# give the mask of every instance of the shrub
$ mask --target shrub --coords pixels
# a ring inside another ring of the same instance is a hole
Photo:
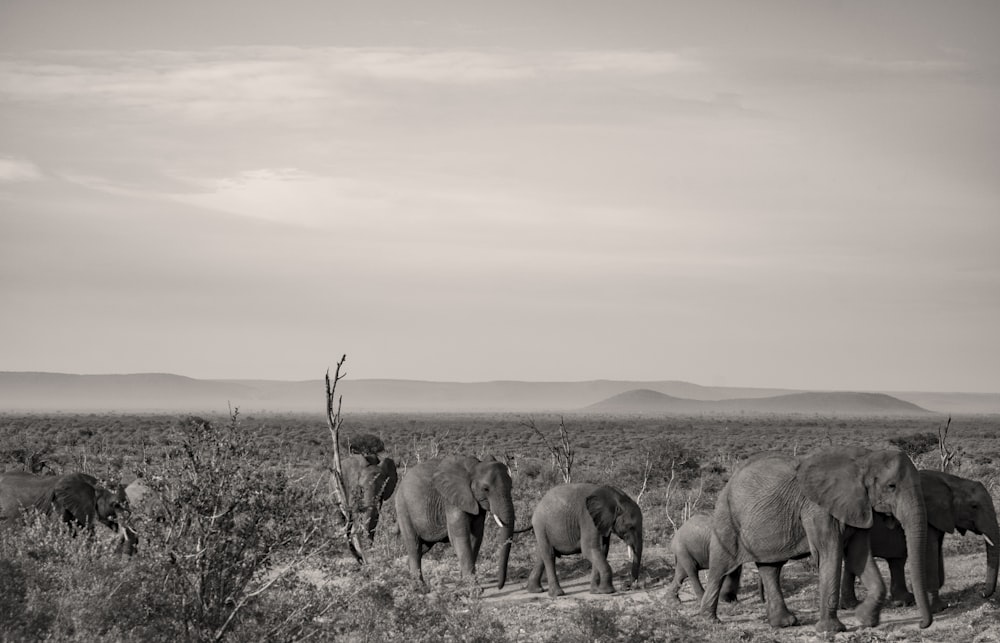
[[[912,459],[937,448],[939,440],[938,434],[929,432],[910,434],[897,436],[887,440],[889,444],[905,453]]]

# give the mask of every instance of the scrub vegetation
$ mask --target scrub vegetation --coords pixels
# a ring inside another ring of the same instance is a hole
[[[385,502],[366,566],[359,566],[345,544],[329,481],[332,451],[326,419],[323,415],[241,415],[237,412],[206,416],[104,414],[0,415],[0,470],[31,470],[42,474],[85,471],[112,484],[142,478],[163,503],[134,508],[130,524],[140,533],[139,553],[131,558],[116,555],[100,526],[95,539],[67,537],[62,525],[36,515],[0,525],[0,640],[92,641],[97,640],[194,641],[210,640],[481,641],[788,641],[814,638],[816,574],[805,560],[788,564],[783,580],[790,605],[805,625],[777,631],[768,627],[751,566],[744,574],[739,603],[721,610],[722,625],[704,624],[690,595],[677,607],[664,599],[674,570],[669,538],[690,513],[710,510],[734,466],[752,453],[770,449],[800,455],[827,445],[897,446],[924,468],[940,468],[938,436],[946,417],[697,416],[669,417],[574,415],[345,414],[342,440],[364,433],[379,436],[402,474],[419,461],[447,454],[492,455],[511,467],[517,529],[529,525],[532,510],[544,493],[567,477],[563,440],[573,448],[572,481],[612,484],[636,499],[644,513],[645,551],[640,582],[626,591],[628,564],[622,544],[613,541],[610,559],[619,593],[607,596],[588,595],[589,564],[575,556],[557,561],[568,595],[554,600],[522,591],[535,557],[532,534],[515,535],[505,590],[492,589],[499,530],[488,525],[479,564],[480,584],[460,579],[454,552],[446,545],[435,546],[425,557],[425,587],[408,578],[404,552],[396,532],[393,502]],[[860,630],[847,614],[850,631],[836,636],[843,641],[945,640],[980,640],[999,629],[997,597],[978,597],[983,561],[981,538],[954,536],[945,537],[947,580],[941,597],[952,605],[929,630],[916,632],[914,608],[886,608],[880,628]],[[995,499],[1000,498],[1000,416],[957,416],[947,433],[950,472],[983,482]]]

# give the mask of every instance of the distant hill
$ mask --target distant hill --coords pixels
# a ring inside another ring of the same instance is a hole
[[[589,406],[585,410],[598,413],[643,414],[738,413],[762,413],[777,414],[800,413],[834,415],[901,415],[926,414],[931,412],[916,405],[885,394],[877,393],[833,392],[804,392],[767,397],[703,401],[678,398],[647,389],[639,389],[625,392]]]
[[[895,413],[930,411],[953,413],[1000,413],[1000,394],[902,393],[811,393],[786,389],[708,387],[681,381],[616,381],[546,382],[500,381],[467,383],[385,379],[344,380],[337,386],[347,411],[428,412],[617,412],[696,413],[741,412],[796,413]],[[86,375],[34,372],[0,372],[0,411],[54,411],[77,412],[118,411],[185,412],[225,412],[229,403],[246,412],[325,412],[323,379],[303,381],[258,380],[202,380],[171,374]]]

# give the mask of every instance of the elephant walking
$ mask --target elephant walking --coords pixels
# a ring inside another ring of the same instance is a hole
[[[686,578],[690,581],[691,589],[699,602],[705,593],[698,575],[700,570],[709,569],[709,559],[711,535],[711,514],[694,514],[674,534],[670,546],[675,558],[675,571],[673,579],[668,587],[667,600],[671,602],[677,602],[681,585]],[[732,603],[736,601],[741,579],[742,564],[725,576],[721,590],[721,600]]]
[[[458,555],[462,576],[473,576],[483,537],[486,514],[491,512],[501,531],[502,544],[498,567],[498,589],[505,585],[515,519],[510,472],[505,465],[491,458],[485,461],[466,456],[450,456],[425,461],[409,469],[401,480],[394,498],[400,535],[407,550],[409,567],[412,575],[422,581],[421,558],[436,542],[450,542]]]
[[[354,454],[342,460],[342,472],[344,484],[348,495],[347,500],[365,533],[370,544],[373,540],[383,502],[392,496],[397,484],[398,478],[397,470],[393,459],[375,454]]]
[[[8,519],[16,517],[24,509],[32,508],[44,513],[54,512],[65,522],[73,526],[92,530],[96,521],[119,533],[121,538],[117,551],[133,554],[138,541],[135,532],[125,526],[120,519],[128,510],[128,501],[122,488],[114,492],[100,486],[96,478],[84,473],[76,473],[57,476],[42,476],[21,472],[0,473],[0,518]]]
[[[945,580],[942,547],[944,534],[958,532],[963,535],[967,531],[983,536],[986,556],[985,588],[981,594],[985,599],[996,591],[1000,540],[1000,529],[993,500],[983,483],[939,471],[921,470],[920,475],[922,493],[927,511],[927,544],[924,561],[924,568],[927,575],[926,585],[932,610],[939,611],[945,607],[938,594]],[[906,589],[904,570],[908,554],[906,534],[892,519],[876,514],[870,534],[872,556],[887,559],[890,572],[890,599],[895,604],[913,604],[915,596]],[[854,587],[856,577],[845,569],[841,597],[841,607],[850,607],[857,604]]]
[[[704,615],[715,621],[723,577],[747,562],[756,562],[765,588],[768,619],[774,628],[797,624],[798,620],[786,607],[778,579],[781,566],[788,560],[813,555],[819,570],[819,620],[815,628],[820,632],[842,631],[846,628],[837,617],[842,565],[863,578],[868,596],[855,612],[863,626],[877,626],[886,590],[868,545],[873,510],[893,515],[905,529],[908,549],[922,552],[927,540],[927,516],[918,473],[909,458],[898,450],[873,451],[857,447],[842,447],[823,450],[802,459],[779,453],[759,454],[735,471],[718,498],[713,518],[709,573],[701,608]],[[924,588],[924,565],[919,556],[909,559],[921,618],[920,627],[927,628],[934,620]]]
[[[625,493],[613,487],[570,483],[551,488],[540,501],[533,514],[532,523],[537,545],[537,562],[528,579],[527,592],[541,592],[541,573],[546,572],[549,595],[553,597],[564,595],[555,571],[555,556],[582,553],[592,565],[591,593],[614,593],[611,569],[607,561],[611,533],[615,533],[628,546],[632,562],[631,577],[633,581],[638,580],[643,548],[642,513],[637,504]]]

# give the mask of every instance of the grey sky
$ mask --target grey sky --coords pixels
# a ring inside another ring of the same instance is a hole
[[[681,379],[710,384],[849,389],[1000,391],[1000,41],[1000,3],[992,2],[362,2],[0,3],[0,369],[87,372],[173,372],[196,377],[315,378],[346,351],[352,376],[448,380]]]

